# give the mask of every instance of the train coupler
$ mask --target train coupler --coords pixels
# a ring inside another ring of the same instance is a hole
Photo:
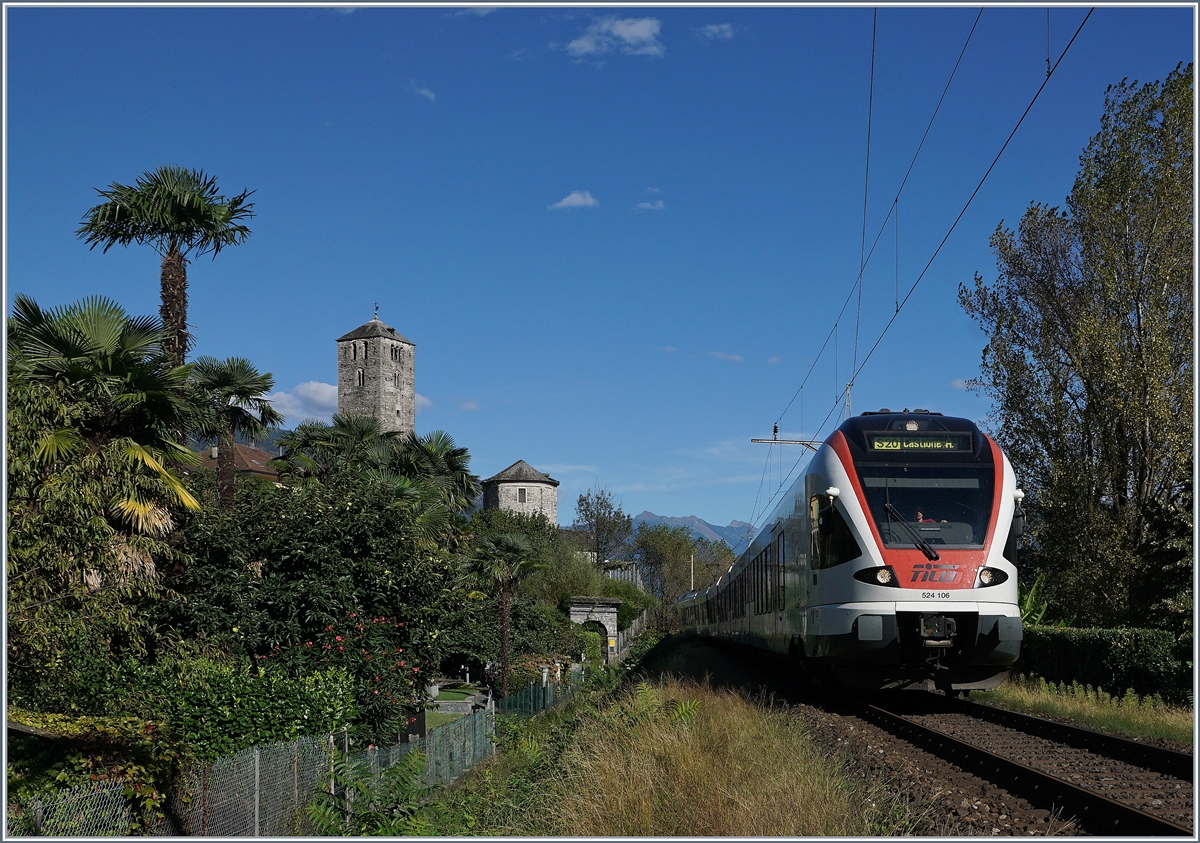
[[[921,616],[921,636],[923,640],[923,645],[928,648],[949,648],[953,646],[953,639],[956,633],[956,619],[938,615],[936,616]]]

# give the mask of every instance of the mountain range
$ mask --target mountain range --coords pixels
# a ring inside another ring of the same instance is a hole
[[[634,529],[640,523],[646,523],[652,526],[663,524],[671,527],[683,526],[688,528],[694,537],[725,541],[737,554],[746,547],[755,534],[755,530],[752,524],[736,520],[724,527],[711,524],[696,516],[674,517],[657,515],[649,511],[644,511],[632,518]]]

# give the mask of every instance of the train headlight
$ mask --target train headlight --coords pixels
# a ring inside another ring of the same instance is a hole
[[[881,567],[870,567],[862,569],[854,573],[854,577],[857,581],[873,585],[879,585],[897,588],[898,584],[895,572],[890,566],[883,566]]]
[[[1007,581],[1009,575],[1002,570],[988,567],[979,569],[978,576],[979,587],[987,587],[1001,584]]]

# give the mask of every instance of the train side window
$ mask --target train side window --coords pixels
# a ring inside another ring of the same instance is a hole
[[[822,495],[817,495],[810,499],[810,511],[814,528],[812,532],[812,568],[817,569],[830,568],[862,556],[862,551],[850,531],[842,515],[835,506],[832,498]]]

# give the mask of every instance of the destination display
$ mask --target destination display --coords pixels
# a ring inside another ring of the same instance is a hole
[[[910,436],[891,434],[868,434],[869,449],[874,452],[962,452],[971,450],[971,437],[967,435],[934,435]]]

